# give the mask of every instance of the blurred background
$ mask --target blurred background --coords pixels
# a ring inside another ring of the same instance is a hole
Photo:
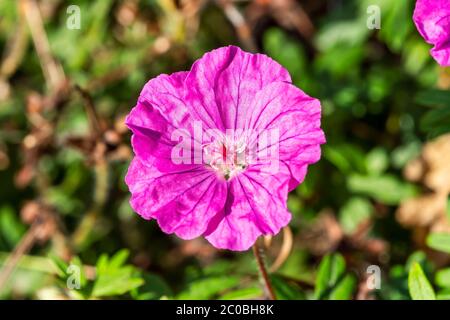
[[[327,138],[321,161],[311,167],[304,183],[291,193],[288,204],[293,216],[292,223],[274,238],[265,238],[265,259],[277,297],[281,299],[409,299],[408,274],[411,266],[417,261],[426,276],[440,299],[450,298],[450,212],[447,207],[450,189],[450,125],[450,70],[442,68],[428,55],[430,47],[416,31],[412,18],[415,1],[365,0],[115,0],[90,1],[36,0],[2,0],[0,8],[0,299],[260,299],[264,297],[252,252],[237,253],[216,250],[203,239],[185,241],[162,233],[155,222],[142,220],[129,206],[129,194],[123,179],[131,158],[130,135],[124,124],[124,117],[134,105],[141,89],[147,80],[159,74],[189,69],[192,63],[208,50],[233,43],[248,51],[266,53],[288,69],[296,85],[323,102],[322,124]],[[374,269],[380,276],[380,286],[368,286]],[[380,14],[380,29],[376,28],[377,8]]]

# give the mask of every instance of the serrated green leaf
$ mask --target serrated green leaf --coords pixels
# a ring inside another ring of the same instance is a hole
[[[109,262],[109,268],[118,268],[122,266],[125,263],[129,256],[129,251],[125,249],[123,249],[119,251],[113,256],[112,256]]]
[[[130,265],[124,265],[125,262],[128,256],[128,250],[121,250],[110,258],[105,254],[101,255],[96,264],[96,277],[92,291],[92,297],[99,297],[121,295],[133,290],[144,284],[144,280],[139,276],[134,268]]]

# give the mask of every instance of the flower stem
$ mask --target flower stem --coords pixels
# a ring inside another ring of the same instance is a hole
[[[266,295],[267,296],[269,300],[276,300],[275,292],[273,290],[265,265],[263,257],[264,251],[264,249],[258,245],[258,241],[257,240],[253,246],[253,251],[263,283]]]

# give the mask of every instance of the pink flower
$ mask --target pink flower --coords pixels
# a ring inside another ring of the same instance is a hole
[[[450,66],[450,0],[417,0],[413,18],[418,30],[427,42],[435,46],[430,50],[431,54],[438,63],[443,66]]]
[[[130,202],[133,209],[146,219],[156,219],[162,230],[167,233],[174,233],[185,240],[203,236],[216,247],[234,250],[246,250],[253,245],[259,235],[277,234],[280,229],[288,224],[291,218],[286,206],[288,193],[304,180],[308,165],[318,161],[320,157],[320,145],[326,141],[320,126],[321,107],[318,100],[310,97],[292,84],[289,73],[280,65],[265,55],[248,53],[235,46],[228,46],[211,51],[195,62],[190,71],[158,76],[145,85],[135,106],[126,119],[126,123],[133,133],[132,144],[135,155],[125,179],[132,195]],[[274,133],[275,139],[260,139],[267,133]]]

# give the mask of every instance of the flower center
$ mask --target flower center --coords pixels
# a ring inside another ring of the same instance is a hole
[[[204,162],[210,167],[227,180],[228,180],[245,170],[248,165],[248,151],[244,139],[230,139],[226,137],[217,140],[203,146],[204,154]]]

